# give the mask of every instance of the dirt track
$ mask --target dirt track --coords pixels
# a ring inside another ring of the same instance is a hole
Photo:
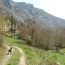
[[[21,53],[21,57],[20,60],[19,65],[26,65],[25,60],[25,56],[23,50],[18,47],[13,47],[19,50],[18,51]],[[10,59],[11,55],[8,55],[6,54],[3,59],[1,63],[1,65],[6,65],[7,61]],[[9,49],[8,45],[7,48]]]

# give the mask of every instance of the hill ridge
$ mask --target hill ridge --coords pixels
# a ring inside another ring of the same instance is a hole
[[[54,16],[52,15],[51,15],[43,10],[38,8],[35,8],[34,5],[33,5],[29,3],[21,2],[15,2],[11,0],[0,0],[0,10],[7,12],[8,14],[12,13],[14,16],[14,18],[15,16],[18,20],[23,21],[27,18],[33,19],[38,23],[44,27],[65,27],[65,20]]]

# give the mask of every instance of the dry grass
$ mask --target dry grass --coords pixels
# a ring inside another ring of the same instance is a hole
[[[3,58],[5,54],[6,50],[6,48],[4,47],[0,47],[0,64],[1,62],[1,61]]]

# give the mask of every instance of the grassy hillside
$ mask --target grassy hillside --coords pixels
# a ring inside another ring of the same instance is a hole
[[[61,65],[65,65],[65,49],[60,50],[60,53],[55,53],[49,50],[48,52],[47,50],[47,52],[41,49],[39,49],[25,45],[23,44],[26,43],[22,40],[14,39],[15,38],[6,37],[6,40],[10,46],[14,46],[13,45],[20,47],[22,49],[23,49],[24,52],[26,56],[26,61],[27,65],[58,65],[55,63],[60,63]],[[16,59],[16,61],[17,61],[17,60]]]

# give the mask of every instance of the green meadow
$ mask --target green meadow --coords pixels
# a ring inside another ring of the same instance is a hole
[[[65,49],[62,49],[60,50],[60,53],[56,53],[53,51],[50,50],[49,51],[44,51],[44,50],[40,49],[26,45],[25,45],[26,42],[22,40],[19,40],[14,38],[6,37],[6,41],[7,41],[7,43],[9,46],[16,46],[20,48],[24,51],[25,54],[25,57],[26,57],[26,63],[27,63],[27,65],[56,65],[56,63],[60,63],[61,65],[65,65]],[[11,61],[9,61],[10,63],[13,62],[13,61],[18,62],[19,60],[15,60],[16,59],[16,57],[18,57],[18,59],[21,57],[19,55],[21,54],[18,54],[18,52],[16,50],[15,53],[13,53],[12,58],[14,60],[12,61],[10,58]],[[16,65],[15,63],[14,65]],[[13,65],[13,64],[10,64]],[[13,57],[13,56],[15,56]],[[15,57],[15,59],[14,58]],[[17,54],[17,55],[16,54]],[[18,55],[18,56],[17,56]],[[18,56],[19,56],[19,57]]]

